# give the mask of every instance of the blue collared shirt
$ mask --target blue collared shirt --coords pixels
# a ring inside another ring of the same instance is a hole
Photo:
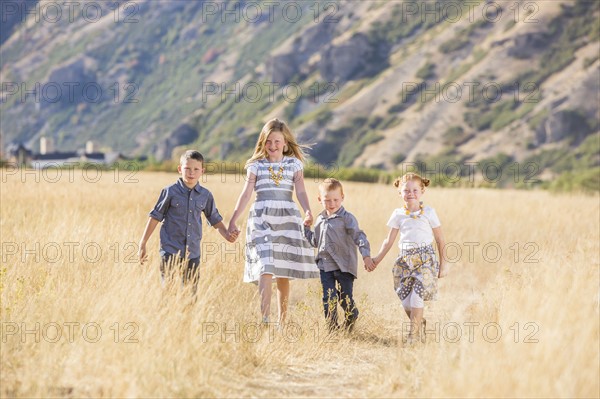
[[[167,254],[179,254],[183,258],[189,250],[189,259],[200,257],[200,243],[202,236],[202,212],[205,216],[209,224],[214,225],[223,220],[216,207],[213,196],[209,191],[198,184],[191,190],[186,186],[180,177],[177,182],[163,189],[155,206],[148,216],[163,222],[160,232],[160,256]]]

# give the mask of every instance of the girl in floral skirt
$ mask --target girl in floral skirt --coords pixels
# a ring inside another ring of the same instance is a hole
[[[391,248],[400,232],[399,247],[399,255],[393,266],[394,287],[411,322],[408,341],[413,342],[421,338],[421,326],[426,324],[423,317],[424,301],[436,300],[437,288],[437,279],[446,276],[448,272],[448,266],[444,259],[444,248],[445,244],[439,219],[434,209],[429,206],[423,206],[421,198],[430,181],[414,173],[407,173],[393,183],[398,190],[404,202],[404,206],[394,210],[387,224],[390,230],[381,247],[379,254],[373,258],[375,266],[367,271],[372,271],[380,263]],[[437,245],[440,258],[439,263],[433,246],[434,238]]]

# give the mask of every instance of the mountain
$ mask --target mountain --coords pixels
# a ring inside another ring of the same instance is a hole
[[[310,155],[319,163],[392,169],[411,163],[451,165],[506,165],[517,164],[549,179],[564,171],[593,170],[599,166],[600,76],[600,3],[594,0],[536,1],[354,1],[290,2],[145,0],[124,2],[76,2],[28,1],[2,2],[2,27],[0,40],[1,128],[4,143],[22,141],[35,148],[40,136],[54,138],[55,146],[69,150],[81,147],[88,139],[124,153],[166,159],[183,147],[197,147],[211,159],[246,160],[264,121],[276,116],[288,121],[302,142],[314,144]]]

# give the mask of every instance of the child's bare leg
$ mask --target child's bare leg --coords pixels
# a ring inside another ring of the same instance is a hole
[[[421,324],[423,320],[423,314],[424,308],[411,308],[410,314],[411,320],[411,329],[410,336],[411,336],[415,338],[420,338],[420,332]]]
[[[410,326],[408,338],[410,340],[418,339],[421,335],[421,326],[423,322],[424,302],[420,295],[416,292],[413,289],[408,296],[404,299],[402,299],[402,302],[404,309],[410,320]]]
[[[402,304],[403,308],[409,319],[411,318],[411,297],[410,295],[404,299],[401,299]]]
[[[287,314],[288,305],[290,288],[289,287],[289,279],[285,278],[277,278],[277,294],[278,300],[279,322],[281,326],[285,321]]]
[[[260,276],[259,285],[259,291],[261,298],[261,310],[262,318],[263,322],[269,320],[270,313],[270,309],[272,293],[272,280],[273,276],[269,274],[264,274]]]

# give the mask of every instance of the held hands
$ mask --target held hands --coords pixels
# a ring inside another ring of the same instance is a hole
[[[230,232],[228,229],[227,234],[227,238],[226,238],[228,242],[233,243],[236,241],[239,235],[239,231]]]
[[[228,237],[227,240],[232,243],[236,241],[239,235],[240,231],[235,224],[235,223],[230,222],[227,232]]]
[[[363,257],[364,264],[364,268],[369,272],[374,271],[377,266],[377,265],[371,257],[365,257],[364,259]]]
[[[311,226],[313,222],[313,218],[312,214],[310,210],[308,210],[307,212],[306,210],[305,217],[304,222],[303,222],[305,226],[309,227]]]
[[[380,255],[378,255],[373,258],[364,258],[365,266],[364,264],[365,269],[369,272],[374,271],[382,259],[381,259]]]
[[[226,239],[227,241],[231,243],[235,242],[238,236],[238,231],[233,232],[228,229],[224,224],[223,222],[219,222],[219,224],[214,227],[218,229],[218,230],[222,237]],[[231,227],[231,222],[230,225]]]

